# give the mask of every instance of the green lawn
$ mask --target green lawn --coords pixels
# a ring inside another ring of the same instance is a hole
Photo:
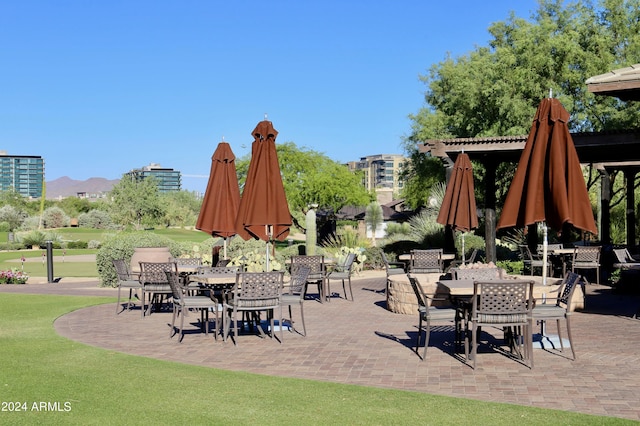
[[[22,269],[27,275],[32,276],[46,277],[48,275],[46,258],[42,256],[47,250],[41,249],[39,250],[25,250],[0,252],[0,270],[8,270],[14,268]],[[53,254],[56,259],[53,264],[55,277],[98,277],[97,268],[95,262],[75,262],[69,261],[71,255],[95,254],[98,250],[80,249],[66,250],[58,249],[54,249]],[[25,259],[24,263],[21,260],[23,255]]]
[[[0,424],[117,424],[292,424],[342,424],[357,425],[398,424],[464,424],[521,425],[525,424],[606,425],[638,424],[627,420],[510,405],[442,397],[420,393],[239,373],[149,359],[105,350],[70,341],[57,335],[52,325],[56,318],[70,311],[94,304],[114,302],[113,298],[95,297],[23,295],[0,293],[0,344],[2,355],[0,365],[0,381],[3,408],[15,408],[15,402],[26,411],[0,411]],[[45,403],[62,411],[38,411],[33,408]],[[159,344],[176,344],[167,340]]]
[[[46,277],[48,273],[46,260],[43,256],[46,251],[45,247],[38,250],[24,250],[0,252],[0,270],[6,270],[14,268],[22,269],[30,276]],[[98,277],[96,263],[84,262],[72,262],[65,259],[66,256],[82,254],[95,254],[98,250],[82,249],[53,249],[53,255],[57,257],[54,263],[54,277]],[[53,230],[65,240],[70,241],[84,241],[88,242],[92,240],[102,241],[108,236],[118,231],[110,231],[82,228],[61,228]],[[182,242],[186,241],[199,242],[205,241],[211,236],[201,231],[175,228],[157,229],[147,231],[168,237],[175,241]],[[20,260],[23,255],[26,260],[23,264]]]

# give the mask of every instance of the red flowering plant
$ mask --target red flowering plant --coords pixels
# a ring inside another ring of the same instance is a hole
[[[28,281],[29,276],[25,274],[21,271],[16,268],[12,268],[11,270],[4,270],[0,271],[0,284],[24,284]]]

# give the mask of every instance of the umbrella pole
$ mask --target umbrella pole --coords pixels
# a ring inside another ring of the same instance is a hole
[[[223,259],[227,259],[227,237],[223,238]]]
[[[547,228],[546,223],[543,222],[543,266],[542,270],[543,278],[543,286],[547,286],[547,277],[548,261],[547,257],[548,249],[548,232]],[[544,294],[543,299],[544,301]]]
[[[463,266],[466,262],[465,253],[465,238],[464,233],[461,233],[461,237],[462,257],[462,262]]]
[[[273,229],[271,225],[265,225],[265,231],[267,236],[266,253],[266,262],[265,269],[266,271],[270,271],[270,241],[272,237]]]

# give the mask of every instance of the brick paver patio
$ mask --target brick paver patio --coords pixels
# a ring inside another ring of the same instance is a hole
[[[182,344],[168,337],[171,314],[162,312],[141,319],[138,308],[115,316],[113,304],[91,307],[67,314],[55,321],[55,328],[61,336],[101,348],[155,358],[223,369],[377,387],[399,389],[473,399],[501,402],[640,420],[640,405],[637,390],[640,379],[639,360],[640,320],[631,318],[640,305],[640,296],[615,294],[606,286],[588,285],[586,311],[574,313],[572,325],[578,359],[574,361],[558,352],[539,349],[534,350],[535,366],[532,370],[485,345],[480,348],[477,370],[472,370],[460,356],[452,353],[450,326],[437,327],[432,333],[426,361],[422,362],[412,349],[416,334],[417,316],[395,314],[385,310],[384,273],[368,271],[353,281],[355,302],[335,298],[329,303],[321,304],[314,300],[304,302],[308,337],[286,332],[282,344],[276,340],[262,339],[252,334],[240,335],[237,347],[230,341],[216,340],[199,332],[195,323],[199,315],[190,314],[190,322]],[[63,282],[53,284],[3,285],[0,290],[27,293],[55,294],[115,295],[114,289],[97,288],[97,282]],[[502,335],[499,330],[483,330],[484,341]],[[547,332],[555,332],[555,324],[549,324]],[[294,319],[300,314],[294,308]]]

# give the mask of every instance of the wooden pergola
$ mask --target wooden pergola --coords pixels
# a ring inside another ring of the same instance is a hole
[[[623,172],[626,184],[626,237],[627,245],[636,245],[635,224],[635,207],[634,184],[636,174],[640,171],[640,155],[637,150],[640,143],[640,129],[623,131],[590,133],[572,133],[572,138],[581,163],[590,165],[599,171],[601,183],[599,230],[599,240],[606,243],[610,241],[610,222],[609,205],[611,198],[611,192],[609,175],[612,171],[619,170]],[[485,204],[484,208],[487,261],[496,261],[496,198],[496,168],[502,162],[518,163],[528,135],[495,137],[428,140],[418,147],[420,151],[442,159],[447,169],[447,180],[458,153],[465,152],[475,161],[481,162],[486,169],[485,182]],[[597,95],[616,97],[624,101],[640,101],[640,63],[631,66],[611,71],[607,73],[591,77],[585,83],[589,91]]]

